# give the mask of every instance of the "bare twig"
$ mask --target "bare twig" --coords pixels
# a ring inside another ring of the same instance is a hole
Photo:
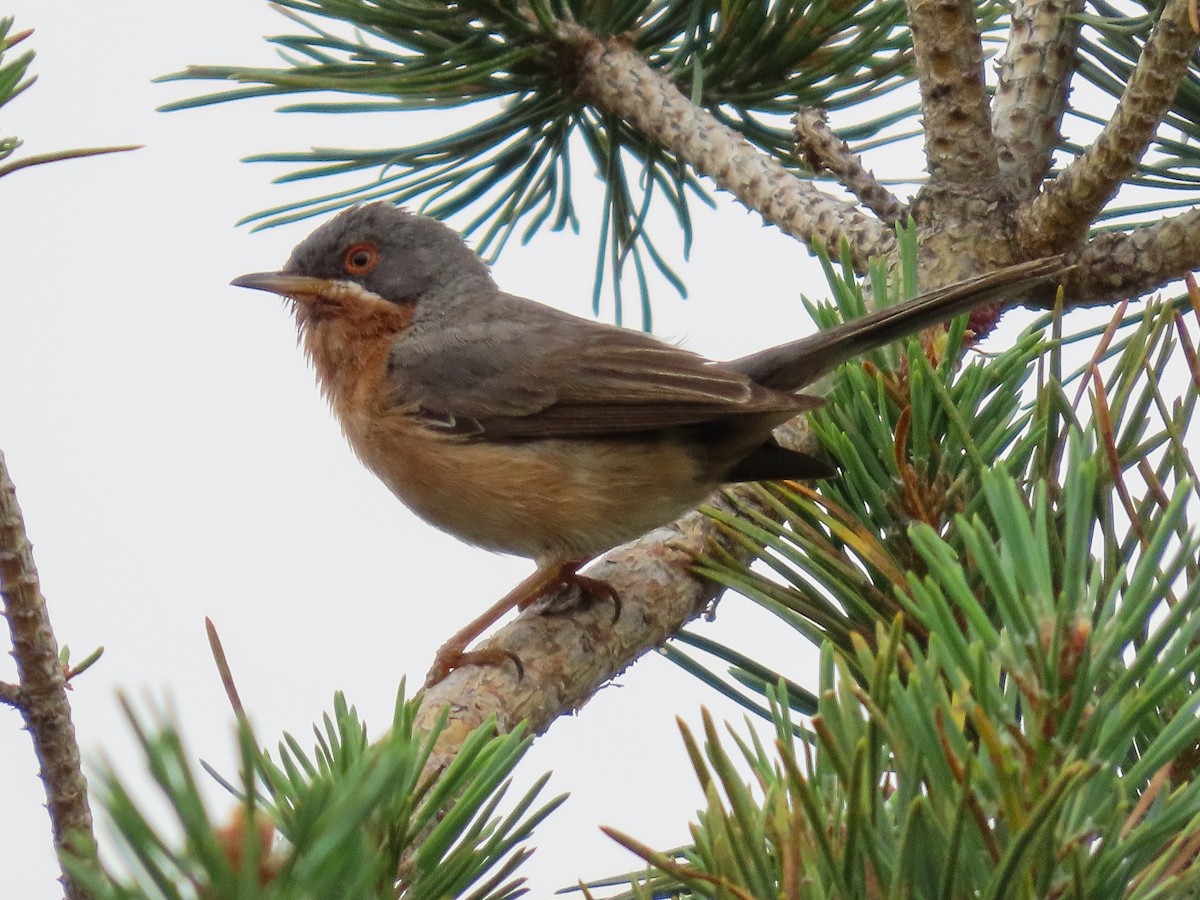
[[[849,145],[831,130],[822,111],[804,106],[793,118],[793,134],[797,152],[815,172],[828,171],[886,224],[894,225],[904,216],[904,205],[875,178],[874,174],[864,167],[859,156],[853,153]]]
[[[1017,197],[1027,197],[1034,193],[1050,170],[1054,150],[1060,139],[1059,130],[1076,61],[1076,48],[1080,24],[1075,15],[1083,9],[1083,0],[1015,0],[1012,6],[1009,39],[998,65],[999,81],[993,103],[992,123],[998,146],[998,159],[1001,173]]]
[[[1081,240],[1104,206],[1136,168],[1175,97],[1200,38],[1188,22],[1188,0],[1168,0],[1148,39],[1115,111],[1095,141],[1048,185],[1042,193],[1017,212],[1018,242],[1032,255],[1058,252]]]
[[[94,863],[96,847],[86,785],[65,688],[66,680],[24,524],[13,483],[0,452],[0,587],[20,682],[18,705],[32,739],[39,764],[56,845],[61,860],[69,858]],[[64,866],[61,880],[68,900],[80,900],[91,896]]]
[[[921,93],[927,167],[932,182],[976,187],[995,179],[999,172],[984,79],[982,46],[973,4],[967,0],[907,0],[918,78]]]

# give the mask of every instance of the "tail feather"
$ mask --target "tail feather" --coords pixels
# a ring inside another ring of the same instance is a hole
[[[1061,257],[1051,257],[1006,267],[984,275],[928,292],[910,301],[880,310],[812,336],[728,362],[725,366],[745,374],[759,384],[780,390],[798,390],[812,383],[841,364],[864,353],[931,326],[948,321],[985,303],[1017,297],[1033,288],[1062,278],[1070,268]]]
[[[805,453],[784,448],[773,440],[768,441],[737,462],[722,480],[726,483],[736,483],[791,479],[801,480],[829,478],[837,474],[838,470],[834,465]]]

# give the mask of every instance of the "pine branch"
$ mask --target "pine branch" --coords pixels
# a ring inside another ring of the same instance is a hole
[[[19,708],[21,703],[21,692],[20,685],[6,682],[0,682],[0,703]]]
[[[1068,278],[1066,287],[1070,307],[1105,304],[1155,290],[1165,282],[1179,278],[1200,268],[1200,210],[1192,210],[1177,216],[1162,218],[1154,225],[1140,227],[1128,232],[1110,232],[1095,236],[1085,243],[1078,258],[1078,267]]]
[[[1132,5],[1115,5],[1107,0],[1088,0],[1084,27],[1079,34],[1077,74],[1113,99],[1114,106],[1120,100],[1131,80],[1144,46],[1155,25],[1162,3],[1151,0],[1140,0]],[[1194,191],[1200,157],[1200,71],[1194,65],[1185,75],[1163,122],[1168,128],[1159,130],[1152,142],[1153,161],[1140,163],[1139,170],[1151,174],[1156,185],[1176,190]],[[1108,123],[1108,109],[1102,117],[1081,108],[1076,103],[1069,113],[1102,128]],[[1075,156],[1083,152],[1083,147],[1063,146]]]
[[[525,844],[536,827],[566,799],[538,800],[549,774],[537,779],[520,797],[508,798],[514,771],[531,742],[521,727],[499,736],[490,722],[462,741],[462,753],[433,779],[422,765],[443,734],[445,718],[415,729],[416,702],[406,699],[402,683],[388,733],[378,741],[368,742],[366,725],[341,693],[335,695],[333,709],[314,728],[317,743],[310,752],[286,732],[275,751],[262,750],[247,719],[239,714],[238,743],[241,770],[231,779],[200,763],[238,802],[225,824],[210,812],[199,767],[171,715],[139,716],[122,697],[123,708],[142,751],[143,763],[161,801],[149,812],[143,800],[145,775],[135,796],[118,772],[107,765],[100,771],[98,794],[111,822],[121,867],[82,874],[98,900],[270,898],[336,898],[340,900],[446,900],[515,900],[527,892],[517,871],[532,852]],[[163,808],[174,821],[163,827]]]
[[[846,241],[856,270],[865,271],[869,258],[887,254],[895,244],[891,231],[852,204],[839,200],[791,174],[775,159],[754,148],[742,135],[718,121],[712,114],[689,101],[663,74],[649,66],[642,55],[616,39],[604,38],[571,23],[557,22],[554,26],[556,37],[573,51],[579,92],[598,108],[622,117],[702,174],[707,175],[747,206],[801,241],[819,244],[836,258]]]
[[[999,64],[999,82],[993,102],[992,125],[998,144],[998,157],[1002,177],[1018,197],[1027,197],[1034,193],[1050,170],[1054,151],[1061,141],[1060,125],[1066,108],[1071,76],[1075,68],[1080,24],[1076,17],[1083,10],[1084,0],[1015,0],[1011,13],[1011,31]]]
[[[622,315],[622,274],[632,267],[642,297],[643,326],[649,328],[650,292],[646,272],[655,269],[682,294],[685,286],[652,239],[653,209],[668,208],[679,222],[685,256],[692,237],[690,199],[710,202],[703,179],[665,142],[636,125],[636,114],[579,58],[588,40],[624,51],[657,81],[705,112],[666,124],[694,129],[682,145],[730,182],[722,185],[803,239],[824,235],[837,254],[843,234],[853,242],[856,264],[891,245],[891,236],[869,217],[787,174],[793,140],[781,120],[801,105],[850,110],[891,91],[911,79],[911,53],[902,30],[903,0],[815,0],[806,4],[709,3],[645,0],[615,4],[563,4],[541,0],[516,5],[500,0],[475,0],[450,7],[428,0],[378,4],[365,0],[282,0],[275,7],[301,26],[304,32],[269,38],[283,53],[283,67],[200,66],[167,77],[235,82],[238,87],[164,106],[178,109],[245,98],[320,93],[320,100],[290,103],[284,110],[328,113],[456,108],[484,100],[504,104],[471,127],[418,144],[366,150],[318,147],[305,152],[258,154],[252,160],[306,165],[282,181],[371,173],[364,183],[258,213],[243,220],[264,228],[374,200],[414,205],[439,219],[470,210],[474,216],[463,229],[488,256],[495,257],[515,233],[527,239],[546,224],[553,230],[578,226],[571,172],[594,168],[605,186],[593,304],[598,312],[602,285],[610,272],[617,319]],[[852,132],[862,138],[915,113],[910,107],[856,123]],[[317,16],[351,25],[355,32],[344,37],[313,22]],[[705,159],[704,140],[730,158]],[[765,191],[782,191],[773,209]],[[600,103],[588,104],[589,84]],[[590,158],[579,166],[579,146]]]
[[[796,143],[796,150],[814,172],[828,171],[886,224],[895,225],[904,215],[904,205],[875,178],[874,174],[865,168],[859,156],[830,128],[822,111],[809,107],[803,107],[793,116],[793,133]]]
[[[81,770],[80,755],[65,689],[66,679],[33,557],[13,483],[0,452],[0,588],[19,677],[19,691],[13,699],[32,738],[47,799],[47,807],[60,860],[72,859],[85,865],[94,864],[96,848],[86,782]],[[64,866],[62,881],[68,900],[86,900],[91,896]]]
[[[594,693],[643,654],[664,643],[719,595],[722,587],[696,573],[697,558],[718,556],[733,566],[746,567],[761,551],[727,523],[736,516],[777,523],[787,511],[757,486],[743,484],[711,499],[713,509],[689,514],[673,524],[605,554],[588,573],[608,583],[621,599],[621,610],[614,622],[612,606],[601,604],[560,617],[544,613],[566,598],[558,596],[534,605],[482,646],[486,649],[517,657],[523,663],[523,677],[514,666],[486,667],[467,666],[457,670],[427,692],[422,703],[421,722],[430,722],[446,707],[453,723],[429,764],[435,771],[451,760],[464,733],[493,717],[503,731],[524,720],[535,735],[544,732],[558,716],[578,710]],[[818,452],[809,419],[792,422],[776,439],[804,452]],[[842,298],[854,297],[843,309],[862,315],[864,302],[858,290],[833,277],[832,267],[826,269]],[[883,263],[874,266],[873,279],[878,300],[887,289]],[[915,236],[909,231],[904,254],[910,268],[915,264]],[[1016,390],[999,390],[999,403],[1015,402]],[[871,358],[898,363],[894,353],[879,350]],[[963,324],[945,340],[962,344]]]
[[[1113,115],[1095,141],[1045,188],[1042,194],[1017,211],[1018,241],[1033,254],[1056,252],[1080,240],[1106,203],[1115,195],[1122,183],[1134,173],[1177,93],[1200,40],[1189,20],[1190,0],[1167,0]]]
[[[966,0],[909,0],[908,5],[918,80],[921,92],[927,169],[934,183],[975,186],[995,180],[999,173],[984,80],[982,48],[974,4]]]
[[[627,886],[616,898],[821,897],[1157,898],[1193,896],[1200,885],[1200,767],[1200,571],[1194,515],[1198,488],[1186,438],[1200,399],[1200,367],[1176,302],[1117,316],[1107,329],[1065,337],[1056,317],[989,361],[960,367],[954,353],[931,361],[910,352],[905,373],[848,369],[815,419],[821,442],[843,462],[843,476],[815,491],[766,486],[788,510],[784,524],[744,519],[734,524],[774,570],[767,574],[711,562],[711,570],[771,613],[800,646],[821,641],[820,686],[798,703],[777,672],[729,673],[766,702],[775,742],[703,718],[703,735],[682,730],[703,799],[686,846],[663,852],[606,828],[651,868],[596,883]],[[1099,338],[1089,363],[1063,377],[1063,346],[1084,337]],[[1187,366],[1180,396],[1164,393],[1170,363]],[[1017,398],[1037,366],[1037,398],[1025,405]],[[1200,293],[1189,279],[1191,309],[1200,311]],[[794,720],[789,709],[806,708],[807,720]],[[1078,409],[1089,388],[1092,408]],[[839,615],[849,627],[827,627]]]

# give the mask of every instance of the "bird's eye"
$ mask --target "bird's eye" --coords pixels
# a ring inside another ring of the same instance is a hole
[[[343,257],[343,267],[349,273],[355,275],[365,275],[372,271],[379,262],[379,248],[374,242],[364,241],[355,244],[348,248]]]

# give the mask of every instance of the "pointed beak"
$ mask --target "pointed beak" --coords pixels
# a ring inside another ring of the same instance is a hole
[[[318,296],[329,292],[330,281],[326,279],[286,274],[282,272],[262,272],[241,275],[230,282],[234,286],[265,291],[281,295],[296,297],[297,295]]]

